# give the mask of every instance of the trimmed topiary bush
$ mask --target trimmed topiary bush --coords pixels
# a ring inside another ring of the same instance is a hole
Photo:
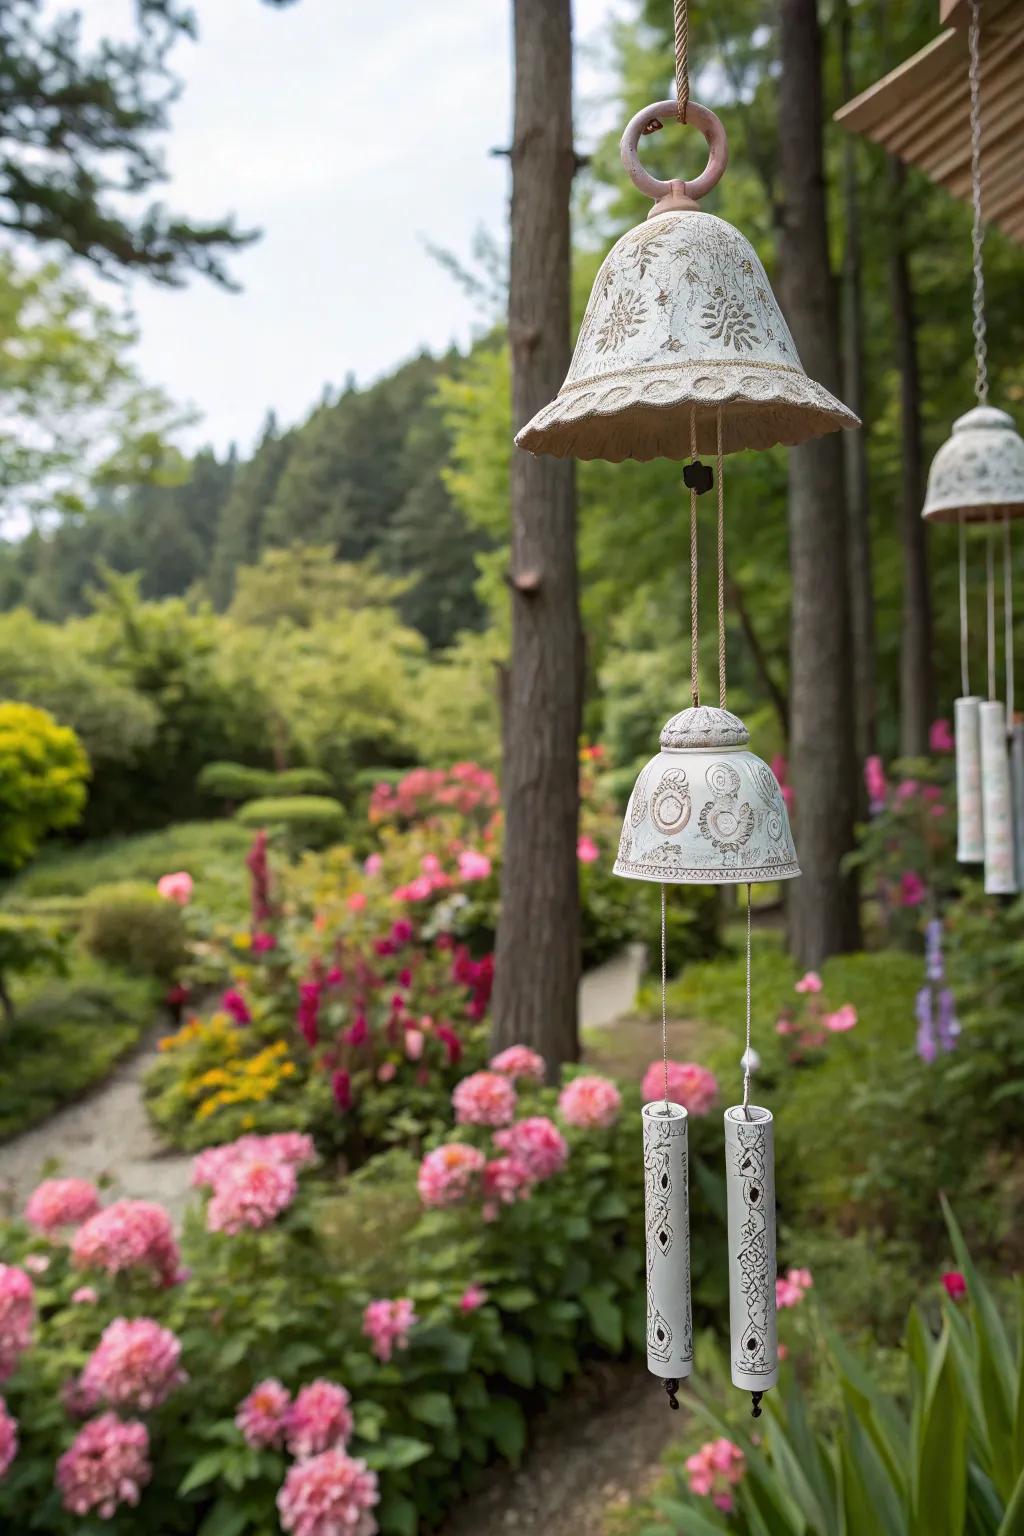
[[[293,848],[324,846],[339,837],[344,827],[344,809],[337,800],[323,796],[296,796],[285,798],[263,798],[250,801],[236,813],[236,820],[246,827],[265,827],[270,831],[282,834]]]
[[[154,888],[132,882],[97,886],[84,901],[80,936],[86,948],[95,958],[138,974],[170,979],[175,975],[185,958],[185,929],[181,911],[178,906],[161,898]]]
[[[329,795],[333,787],[330,777],[319,768],[301,767],[276,772],[228,762],[219,761],[206,764],[197,777],[197,787],[202,793],[223,801],[241,803],[258,798],[285,798],[300,795]]]

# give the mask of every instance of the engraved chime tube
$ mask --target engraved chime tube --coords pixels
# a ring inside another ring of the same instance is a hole
[[[1010,736],[1010,759],[1014,825],[1016,874],[1018,886],[1024,884],[1024,724],[1017,722],[1012,725]]]
[[[642,1108],[645,1180],[647,1291],[647,1355],[649,1372],[663,1379],[677,1382],[693,1373],[693,1353],[690,1282],[687,1110],[673,1102],[655,1101]]]
[[[985,855],[982,809],[981,756],[979,717],[980,697],[968,696],[956,699],[954,708],[957,826],[957,860],[962,863],[982,863]]]
[[[991,699],[979,705],[985,866],[985,894],[1014,894],[1018,888],[1016,880],[1013,814],[1004,704]]]
[[[757,1395],[776,1385],[778,1378],[778,1360],[775,1287],[776,1277],[776,1242],[773,1117],[764,1107],[737,1105],[724,1111],[728,1230],[731,1367],[733,1385]]]

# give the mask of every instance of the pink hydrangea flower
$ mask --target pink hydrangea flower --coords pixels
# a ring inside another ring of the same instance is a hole
[[[232,988],[224,992],[221,999],[221,1007],[238,1025],[243,1026],[249,1024],[252,1016],[249,1008],[242,994],[239,990]]]
[[[45,1274],[50,1267],[51,1261],[48,1256],[38,1253],[33,1253],[26,1256],[23,1261],[24,1268],[30,1273],[37,1276]]]
[[[595,862],[600,856],[600,852],[595,842],[588,836],[582,835],[578,838],[577,847],[577,858],[582,863],[589,864]]]
[[[276,1378],[267,1378],[256,1385],[239,1405],[235,1417],[235,1423],[249,1446],[256,1449],[281,1447],[284,1437],[286,1416],[291,1406],[291,1397],[286,1388]]]
[[[524,1168],[532,1180],[541,1181],[563,1171],[570,1149],[555,1124],[546,1116],[533,1116],[514,1123],[505,1129],[496,1132],[493,1139],[496,1146]]]
[[[162,898],[182,906],[187,905],[191,899],[194,887],[194,883],[190,874],[184,870],[163,875],[157,882],[157,891]]]
[[[955,744],[953,733],[948,719],[936,719],[930,727],[929,736],[929,747],[932,752],[953,752]]]
[[[498,1072],[480,1071],[467,1077],[458,1083],[452,1095],[456,1123],[495,1126],[507,1125],[514,1117],[517,1101],[516,1091],[509,1079]]]
[[[484,1170],[483,1187],[484,1198],[482,1212],[485,1220],[490,1221],[496,1218],[500,1206],[529,1198],[535,1181],[526,1167],[513,1157],[503,1156],[487,1162]]]
[[[137,1505],[143,1488],[150,1479],[152,1471],[149,1459],[149,1437],[145,1425],[137,1420],[122,1421],[114,1412],[107,1412],[83,1424],[71,1445],[57,1463],[56,1480],[65,1510],[82,1517],[95,1510],[101,1519],[110,1519],[122,1504]]]
[[[698,1496],[710,1497],[716,1508],[725,1513],[730,1513],[734,1505],[731,1491],[742,1479],[745,1472],[745,1460],[742,1450],[723,1436],[715,1441],[705,1443],[698,1452],[688,1458],[685,1463],[690,1491]]]
[[[905,871],[902,875],[900,881],[899,896],[900,904],[905,907],[911,907],[919,905],[923,902],[927,894],[927,888],[925,883],[915,871]]]
[[[559,1110],[564,1120],[574,1127],[586,1129],[602,1129],[611,1126],[617,1119],[621,1109],[621,1095],[613,1082],[600,1076],[581,1076],[575,1078],[563,1088],[558,1101]]]
[[[377,1477],[362,1460],[351,1458],[339,1450],[331,1450],[292,1465],[276,1498],[282,1529],[291,1536],[374,1536],[379,1527],[371,1512],[379,1500]]]
[[[254,1154],[231,1163],[218,1180],[207,1208],[207,1229],[212,1232],[223,1232],[234,1235],[245,1229],[259,1230],[267,1226],[292,1204],[297,1192],[297,1178],[294,1166],[272,1156]]]
[[[316,1152],[312,1137],[302,1132],[282,1132],[265,1135],[247,1134],[234,1141],[204,1150],[193,1159],[191,1186],[215,1188],[227,1171],[239,1163],[255,1158],[275,1160],[293,1167],[298,1171],[316,1162]]]
[[[93,1305],[97,1303],[99,1299],[98,1293],[94,1287],[90,1286],[80,1286],[74,1290],[71,1296],[71,1303],[77,1305]]]
[[[319,1378],[301,1389],[285,1415],[284,1432],[288,1450],[295,1458],[304,1459],[334,1448],[343,1448],[352,1432],[353,1420],[349,1407],[350,1397],[344,1386]]]
[[[149,1318],[128,1319],[120,1316],[107,1326],[81,1374],[81,1389],[89,1400],[113,1407],[148,1411],[162,1404],[187,1378],[180,1366],[181,1345],[175,1334]]]
[[[5,1476],[16,1456],[18,1447],[17,1422],[9,1412],[4,1399],[0,1396],[0,1481]]]
[[[30,1345],[35,1315],[35,1298],[33,1284],[28,1274],[19,1267],[0,1263],[0,1382],[13,1373],[21,1356]]]
[[[111,1275],[132,1269],[148,1269],[164,1284],[174,1284],[180,1269],[180,1255],[169,1214],[161,1205],[146,1201],[123,1199],[99,1211],[78,1230],[72,1244],[72,1261],[78,1268],[101,1269]]]
[[[847,1002],[834,1012],[825,1015],[822,1022],[826,1030],[833,1032],[845,1032],[855,1027],[858,1021],[858,1015],[855,1006]]]
[[[491,860],[485,855],[472,849],[465,849],[458,856],[458,868],[460,877],[465,881],[473,881],[487,878],[491,874],[492,868]]]
[[[489,1062],[490,1069],[514,1080],[524,1078],[541,1083],[545,1081],[546,1071],[544,1059],[540,1054],[525,1045],[518,1044],[509,1047],[495,1055]]]
[[[381,1064],[377,1072],[377,1077],[379,1082],[384,1083],[390,1082],[395,1078],[397,1071],[397,1065],[393,1062],[389,1061]]]
[[[489,1294],[485,1288],[473,1283],[467,1287],[460,1298],[458,1305],[460,1311],[467,1313],[475,1311],[485,1304]]]
[[[79,1225],[97,1212],[100,1207],[99,1193],[95,1185],[88,1180],[73,1177],[43,1180],[30,1196],[25,1208],[25,1220],[38,1230],[49,1234],[61,1227]]]
[[[718,1083],[713,1073],[697,1063],[668,1061],[668,1096],[671,1101],[680,1104],[694,1117],[706,1115],[713,1106],[718,1094]],[[644,1075],[641,1091],[646,1102],[665,1098],[665,1072],[663,1062],[652,1062]]]
[[[801,1304],[806,1293],[813,1285],[812,1273],[806,1268],[791,1268],[786,1275],[777,1277],[776,1282],[776,1306],[781,1310]]]
[[[408,1344],[408,1333],[418,1320],[415,1311],[413,1302],[406,1297],[393,1300],[382,1299],[369,1302],[363,1316],[363,1333],[370,1340],[373,1351],[382,1362],[390,1361],[394,1349],[405,1349]]]
[[[823,985],[820,975],[815,971],[808,971],[795,985],[794,990],[799,994],[817,994],[821,992]]]
[[[477,1184],[483,1172],[486,1160],[484,1154],[477,1148],[459,1143],[447,1143],[426,1154],[420,1165],[417,1181],[418,1191],[424,1204],[431,1207],[439,1207],[457,1204],[466,1199]]]

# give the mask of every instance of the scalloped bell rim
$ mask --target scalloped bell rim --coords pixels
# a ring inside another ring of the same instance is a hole
[[[643,462],[656,458],[681,460],[690,457],[690,415],[695,409],[697,453],[716,453],[718,408],[722,408],[722,447],[725,454],[746,449],[765,450],[777,445],[792,447],[835,430],[859,428],[860,419],[828,391],[799,370],[781,365],[756,366],[732,360],[658,366],[582,381],[564,390],[516,434],[515,445],[532,453],[618,463],[631,459]]]
[[[624,865],[616,858],[612,872],[618,877],[651,883],[692,885],[755,884],[797,878],[803,874],[797,861],[761,866],[751,870],[737,868],[705,867],[669,872],[663,867],[648,865]]]
[[[926,522],[955,523],[962,519],[965,523],[986,523],[989,519],[996,520],[1007,516],[1013,519],[1024,518],[1024,498],[1006,501],[968,505],[952,503],[948,505],[928,506],[922,511],[922,517]]]

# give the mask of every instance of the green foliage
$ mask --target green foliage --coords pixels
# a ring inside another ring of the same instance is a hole
[[[185,957],[185,930],[180,908],[175,903],[162,899],[153,887],[127,881],[97,886],[86,897],[82,910],[81,939],[88,952],[101,962],[123,968],[131,973],[167,981],[175,976]]]
[[[294,795],[254,799],[242,806],[235,816],[241,825],[255,829],[262,827],[283,835],[293,849],[322,846],[338,837],[344,827],[345,815],[343,806],[331,797],[311,795]]]
[[[66,948],[67,934],[51,918],[48,922],[39,916],[15,915],[0,911],[0,1004],[7,1024],[15,1017],[11,989],[11,976],[34,972],[48,967],[54,974],[63,974],[66,968]]]
[[[317,768],[294,768],[277,772],[251,768],[240,764],[225,762],[213,762],[204,765],[197,778],[197,786],[201,793],[213,798],[231,802],[241,802],[259,797],[274,798],[301,795],[328,794],[332,786],[329,777]]]
[[[22,703],[0,703],[0,867],[18,869],[32,858],[47,833],[75,825],[85,803],[89,763],[73,730],[58,725],[47,711]]]

